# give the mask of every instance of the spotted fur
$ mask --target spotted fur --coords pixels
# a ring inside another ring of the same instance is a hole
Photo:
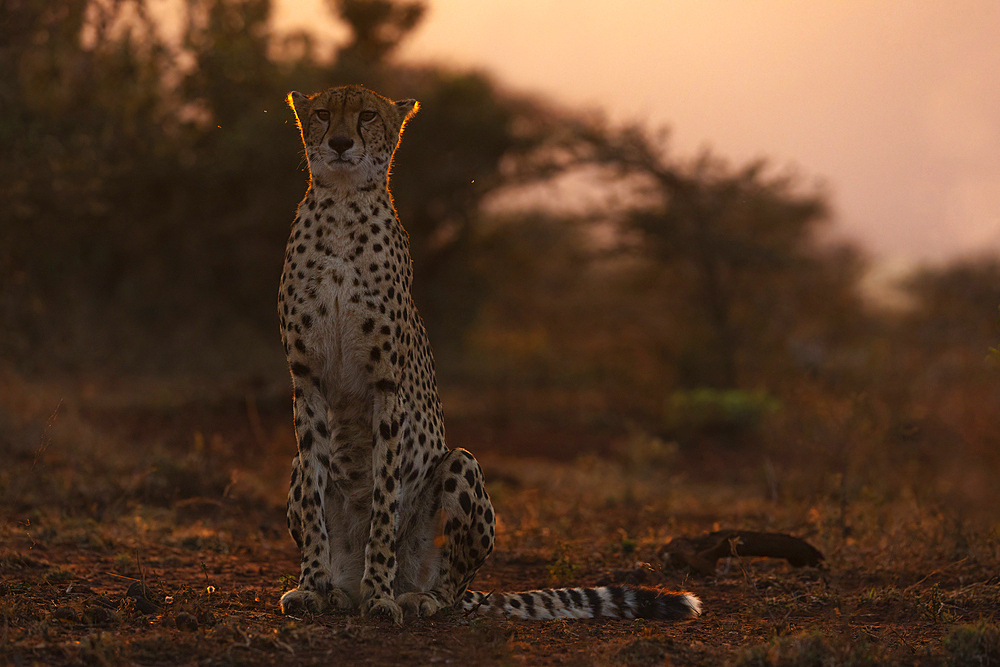
[[[693,596],[624,588],[574,589],[493,596],[467,592],[468,585],[494,547],[495,517],[479,464],[467,450],[447,448],[430,344],[410,293],[412,274],[407,234],[398,221],[388,187],[388,173],[404,124],[419,109],[416,100],[392,101],[359,86],[346,86],[307,96],[294,92],[288,96],[302,134],[311,180],[292,226],[280,283],[278,305],[282,340],[291,372],[298,455],[293,459],[287,509],[288,528],[302,555],[298,586],[281,597],[283,613],[357,609],[401,622],[405,611],[426,616],[446,607],[525,618],[646,615],[671,618],[697,615],[700,605]]]

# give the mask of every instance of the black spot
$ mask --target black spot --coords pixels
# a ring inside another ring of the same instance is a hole
[[[472,505],[471,504],[471,498],[467,492],[463,491],[463,492],[459,494],[459,502],[462,508],[466,514],[471,514]]]
[[[370,353],[370,357],[373,362],[378,362],[381,358],[381,352],[379,348],[373,347]]]
[[[371,333],[374,329],[375,323],[373,319],[370,318],[365,320],[362,327],[363,332],[367,334]]]
[[[390,380],[386,379],[381,379],[375,383],[375,387],[379,390],[387,393],[391,393],[395,392],[396,388],[396,383]]]
[[[299,362],[296,362],[291,365],[291,371],[293,375],[298,376],[308,376],[310,373],[310,368],[306,365]]]
[[[457,483],[455,478],[450,478],[444,483],[444,488],[446,492],[451,493],[455,491],[457,487]]]

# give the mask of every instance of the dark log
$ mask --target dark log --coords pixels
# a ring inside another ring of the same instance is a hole
[[[683,537],[675,538],[663,548],[660,555],[667,562],[675,567],[688,566],[700,574],[707,576],[715,575],[717,559],[730,556],[784,558],[794,567],[817,566],[824,558],[822,553],[803,540],[787,534],[737,530],[718,531],[697,537]]]

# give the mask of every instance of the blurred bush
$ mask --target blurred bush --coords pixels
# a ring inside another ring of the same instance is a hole
[[[780,410],[781,402],[763,391],[720,390],[702,388],[694,390],[673,392],[665,403],[665,425],[669,431],[690,438],[699,436],[714,435],[733,437],[752,432],[760,426],[766,417]]]
[[[7,149],[0,170],[0,316],[6,324],[0,356],[25,372],[58,372],[174,374],[269,373],[284,366],[275,344],[274,292],[290,221],[307,185],[299,138],[284,99],[290,89],[313,91],[358,80],[391,96],[421,99],[420,131],[409,133],[400,154],[393,188],[409,232],[418,269],[415,289],[430,327],[447,332],[471,318],[478,301],[463,252],[481,199],[498,185],[501,158],[539,140],[535,105],[501,94],[485,75],[391,66],[387,58],[420,17],[420,4],[342,1],[333,5],[353,31],[333,63],[317,57],[308,34],[279,39],[270,32],[270,0],[189,0],[182,5],[181,35],[172,42],[164,37],[146,0],[109,3],[81,0],[53,4],[27,1],[2,4],[0,18],[8,34],[0,54],[0,139]]]
[[[392,180],[395,202],[412,244],[415,298],[428,325],[444,386],[457,386],[470,414],[502,413],[499,423],[539,415],[659,434],[665,425],[703,439],[713,431],[765,434],[766,447],[780,476],[802,463],[837,471],[844,497],[894,475],[914,492],[975,499],[996,492],[987,472],[1000,466],[1000,381],[984,359],[997,342],[1000,264],[994,257],[923,269],[902,286],[913,305],[906,311],[883,311],[867,301],[858,286],[867,261],[857,248],[824,240],[829,208],[825,191],[761,162],[734,166],[710,152],[689,160],[670,155],[667,136],[642,127],[610,128],[602,119],[510,94],[483,73],[401,65],[392,58],[397,45],[420,23],[423,4],[385,0],[331,0],[330,8],[349,29],[331,60],[320,56],[310,34],[274,35],[271,0],[186,0],[179,7],[179,35],[166,37],[148,0],[11,0],[0,4],[0,141],[5,149],[0,179],[0,378],[168,376],[240,386],[287,382],[273,306],[288,228],[307,183],[301,149],[285,94],[359,82],[394,98],[415,97],[423,107],[402,141]]]

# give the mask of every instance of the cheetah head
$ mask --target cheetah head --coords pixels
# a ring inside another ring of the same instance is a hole
[[[313,183],[317,187],[339,189],[353,189],[376,182],[386,183],[393,154],[406,121],[418,110],[419,106],[415,100],[409,99],[395,102],[360,86],[352,85],[334,88],[308,96],[295,91],[288,94],[288,102],[295,114],[302,138]]]

